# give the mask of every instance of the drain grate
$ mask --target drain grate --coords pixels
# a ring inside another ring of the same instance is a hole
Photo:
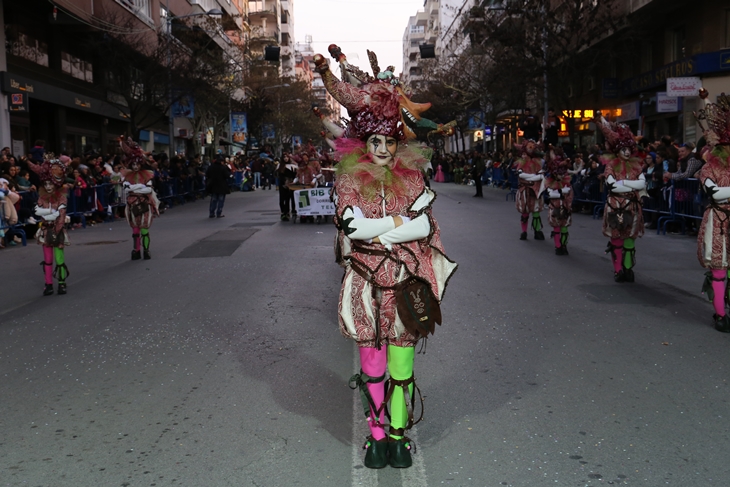
[[[244,229],[237,229],[233,228],[217,232],[187,247],[173,258],[197,258],[226,257],[231,256],[238,248],[241,244],[257,232],[259,230],[254,228]]]

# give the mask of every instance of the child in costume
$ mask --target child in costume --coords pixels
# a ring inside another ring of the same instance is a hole
[[[64,247],[69,244],[68,236],[65,228],[68,187],[66,183],[66,168],[71,159],[66,156],[56,157],[51,153],[46,153],[44,162],[40,165],[27,161],[29,168],[39,175],[43,186],[39,190],[39,195],[35,210],[35,214],[39,217],[40,225],[36,235],[36,240],[43,248],[44,259],[41,263],[44,271],[45,286],[43,292],[44,296],[53,295],[53,277],[58,281],[57,294],[62,295],[67,293],[66,279],[69,275],[68,268],[65,263]],[[54,270],[54,259],[56,265]]]
[[[568,255],[567,243],[569,234],[568,229],[572,222],[572,205],[573,195],[571,183],[571,177],[568,173],[569,161],[563,157],[564,153],[561,148],[551,148],[547,155],[546,162],[546,176],[543,182],[544,187],[548,194],[549,200],[549,208],[548,221],[552,229],[551,235],[554,240],[556,255]]]
[[[339,138],[331,142],[339,160],[333,194],[336,210],[334,221],[338,230],[336,251],[338,263],[346,269],[339,301],[339,325],[343,336],[357,341],[362,371],[351,378],[350,387],[360,389],[371,434],[367,439],[364,465],[369,468],[396,467],[410,467],[412,441],[404,434],[416,421],[413,413],[415,386],[413,370],[416,344],[419,339],[428,335],[441,320],[439,306],[447,283],[458,265],[446,257],[440,239],[439,228],[430,211],[436,195],[424,185],[421,170],[427,160],[423,152],[405,143],[407,138],[414,138],[416,129],[438,129],[437,125],[419,116],[431,105],[411,103],[390,68],[381,73],[374,54],[369,52],[374,77],[350,65],[337,46],[331,45],[330,54],[341,63],[343,82],[336,78],[322,55],[316,55],[313,60],[330,94],[348,110],[351,120],[346,130],[326,121],[322,121],[330,132]],[[390,421],[388,433],[385,424],[388,403]],[[409,124],[400,117],[406,112]]]
[[[149,230],[154,216],[159,215],[159,202],[153,187],[154,172],[146,168],[146,154],[139,145],[130,138],[120,138],[120,145],[126,156],[125,167],[120,170],[123,180],[123,186],[127,192],[126,200],[125,215],[128,223],[133,231],[133,249],[131,255],[131,260],[138,260],[142,257],[141,249],[145,260],[151,259]]]
[[[715,329],[725,333],[730,333],[730,319],[726,312],[726,280],[730,266],[728,262],[728,242],[730,215],[730,97],[722,93],[716,103],[710,103],[696,115],[703,127],[707,144],[704,149],[703,157],[706,162],[700,171],[698,177],[709,198],[709,204],[705,210],[698,237],[698,258],[701,266],[710,270],[706,273],[706,281],[703,290],[713,302],[715,312],[713,318]],[[700,95],[704,100],[708,95],[707,90],[701,90]]]
[[[516,209],[521,215],[521,231],[520,240],[527,240],[527,227],[530,214],[532,214],[532,226],[535,240],[544,240],[544,235],[542,231],[542,224],[540,213],[543,208],[543,202],[539,196],[543,179],[542,168],[543,162],[537,150],[536,142],[528,139],[520,146],[516,146],[522,154],[514,163],[514,170],[518,172],[519,184],[515,199]]]
[[[643,157],[638,154],[636,141],[630,128],[624,124],[611,123],[600,117],[596,122],[604,134],[609,153],[601,156],[601,160],[605,167],[604,176],[609,191],[604,209],[603,230],[604,235],[610,238],[606,252],[611,254],[614,268],[614,282],[634,282],[635,278],[633,269],[635,265],[635,240],[644,234],[644,224],[639,192],[645,189],[646,183],[643,171]]]

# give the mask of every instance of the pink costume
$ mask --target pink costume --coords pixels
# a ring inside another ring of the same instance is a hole
[[[416,341],[429,335],[440,321],[439,305],[447,284],[457,265],[446,257],[440,239],[440,232],[430,210],[436,195],[424,185],[422,171],[428,161],[422,149],[407,146],[405,139],[416,136],[401,118],[403,110],[410,114],[409,119],[422,121],[418,126],[437,126],[419,115],[431,105],[411,103],[392,73],[393,67],[381,73],[374,54],[369,52],[374,77],[350,66],[337,46],[330,45],[330,54],[341,63],[344,82],[336,78],[322,55],[315,55],[314,61],[327,89],[350,113],[351,121],[346,130],[323,121],[330,132],[339,138],[332,142],[339,160],[333,198],[336,207],[334,221],[337,228],[336,260],[345,270],[338,307],[338,321],[343,335],[356,341],[360,351],[361,371],[350,379],[350,387],[360,390],[371,433],[367,440],[364,465],[369,468],[395,467],[406,468],[412,465],[410,452],[412,441],[403,434],[415,423],[413,411],[416,388],[413,370]],[[385,410],[390,402],[390,428],[387,436],[384,429]],[[390,376],[383,386],[387,370]]]
[[[70,274],[65,263],[64,247],[69,244],[68,235],[65,229],[67,200],[68,189],[65,184],[66,165],[70,160],[67,155],[56,159],[52,154],[46,153],[44,164],[38,165],[28,161],[29,168],[39,175],[43,185],[39,191],[39,196],[35,211],[41,222],[36,237],[38,244],[43,246],[44,260],[40,263],[43,267],[45,284],[43,295],[45,296],[53,294],[53,276],[58,279],[58,295],[67,294],[66,279]],[[54,259],[57,266],[53,270]]]
[[[128,137],[126,140],[120,138],[120,145],[127,156],[126,167],[120,170],[123,180],[123,186],[127,192],[125,214],[128,223],[133,231],[133,248],[131,256],[132,260],[139,260],[141,256],[141,247],[143,248],[144,260],[152,258],[149,251],[150,241],[149,230],[154,216],[159,215],[159,203],[153,188],[154,171],[142,168],[146,162],[146,155],[139,145]]]
[[[572,222],[572,205],[573,195],[570,174],[567,173],[569,161],[563,158],[561,149],[553,149],[547,154],[546,177],[543,184],[549,198],[549,207],[548,222],[553,229],[551,234],[554,240],[556,255],[568,255],[567,243],[569,234],[568,229]]]
[[[714,326],[718,331],[730,333],[730,319],[726,313],[727,297],[726,281],[730,264],[728,238],[730,231],[730,97],[722,93],[716,103],[709,103],[696,116],[703,126],[707,145],[702,153],[705,163],[699,173],[701,185],[709,196],[709,204],[705,210],[698,236],[698,246],[697,255],[701,266],[708,269],[703,290],[713,302],[715,312],[713,316]],[[700,95],[704,100],[707,96],[707,91],[702,90]]]
[[[434,178],[435,183],[436,182],[445,182],[445,176],[441,164],[438,164],[437,167],[436,174]]]
[[[637,147],[633,134],[627,125],[610,123],[601,117],[596,123],[604,133],[607,148],[611,153],[600,157],[605,167],[604,176],[609,191],[604,209],[603,234],[610,238],[606,252],[611,254],[614,268],[614,281],[619,282],[634,282],[635,250],[635,240],[644,234],[644,224],[639,193],[646,185],[642,169],[642,158],[636,156]]]
[[[521,152],[521,157],[515,161],[514,170],[518,172],[519,184],[515,199],[516,209],[521,215],[521,231],[520,240],[527,240],[527,228],[530,214],[532,214],[532,225],[535,240],[544,240],[544,235],[542,231],[542,224],[540,213],[544,207],[540,196],[543,178],[542,171],[543,161],[536,152],[536,143],[531,140],[525,140],[521,146],[516,146]]]

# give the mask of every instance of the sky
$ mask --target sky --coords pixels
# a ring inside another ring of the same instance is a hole
[[[350,63],[370,73],[371,71],[366,50],[376,52],[381,70],[385,70],[390,65],[396,66],[395,75],[400,74],[403,68],[402,49],[402,39],[410,17],[423,10],[424,0],[292,0],[294,10],[294,34],[296,42],[304,43],[306,34],[312,36],[314,52],[324,54],[334,68],[334,62],[326,48],[331,44],[338,44]],[[339,68],[332,71],[339,76]]]

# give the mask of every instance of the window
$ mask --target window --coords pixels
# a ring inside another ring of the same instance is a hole
[[[643,44],[641,47],[641,73],[647,72],[652,70],[653,64],[653,48],[651,44]]]
[[[425,26],[421,25],[411,25],[410,28],[410,32],[411,34],[424,33],[425,31]]]
[[[63,72],[69,74],[75,78],[92,83],[93,83],[93,68],[92,64],[65,52],[61,52],[61,67]]]
[[[150,0],[117,0],[117,2],[125,6],[134,12],[143,16],[150,19],[151,13],[150,4]]]
[[[37,40],[31,37],[21,33],[18,36],[16,40],[11,43],[11,54],[31,61],[43,66],[48,67],[49,65],[48,54],[48,47],[46,43]]]
[[[686,56],[686,32],[684,26],[676,29],[674,29],[671,33],[670,57],[671,56],[670,62],[676,61],[682,59]]]

